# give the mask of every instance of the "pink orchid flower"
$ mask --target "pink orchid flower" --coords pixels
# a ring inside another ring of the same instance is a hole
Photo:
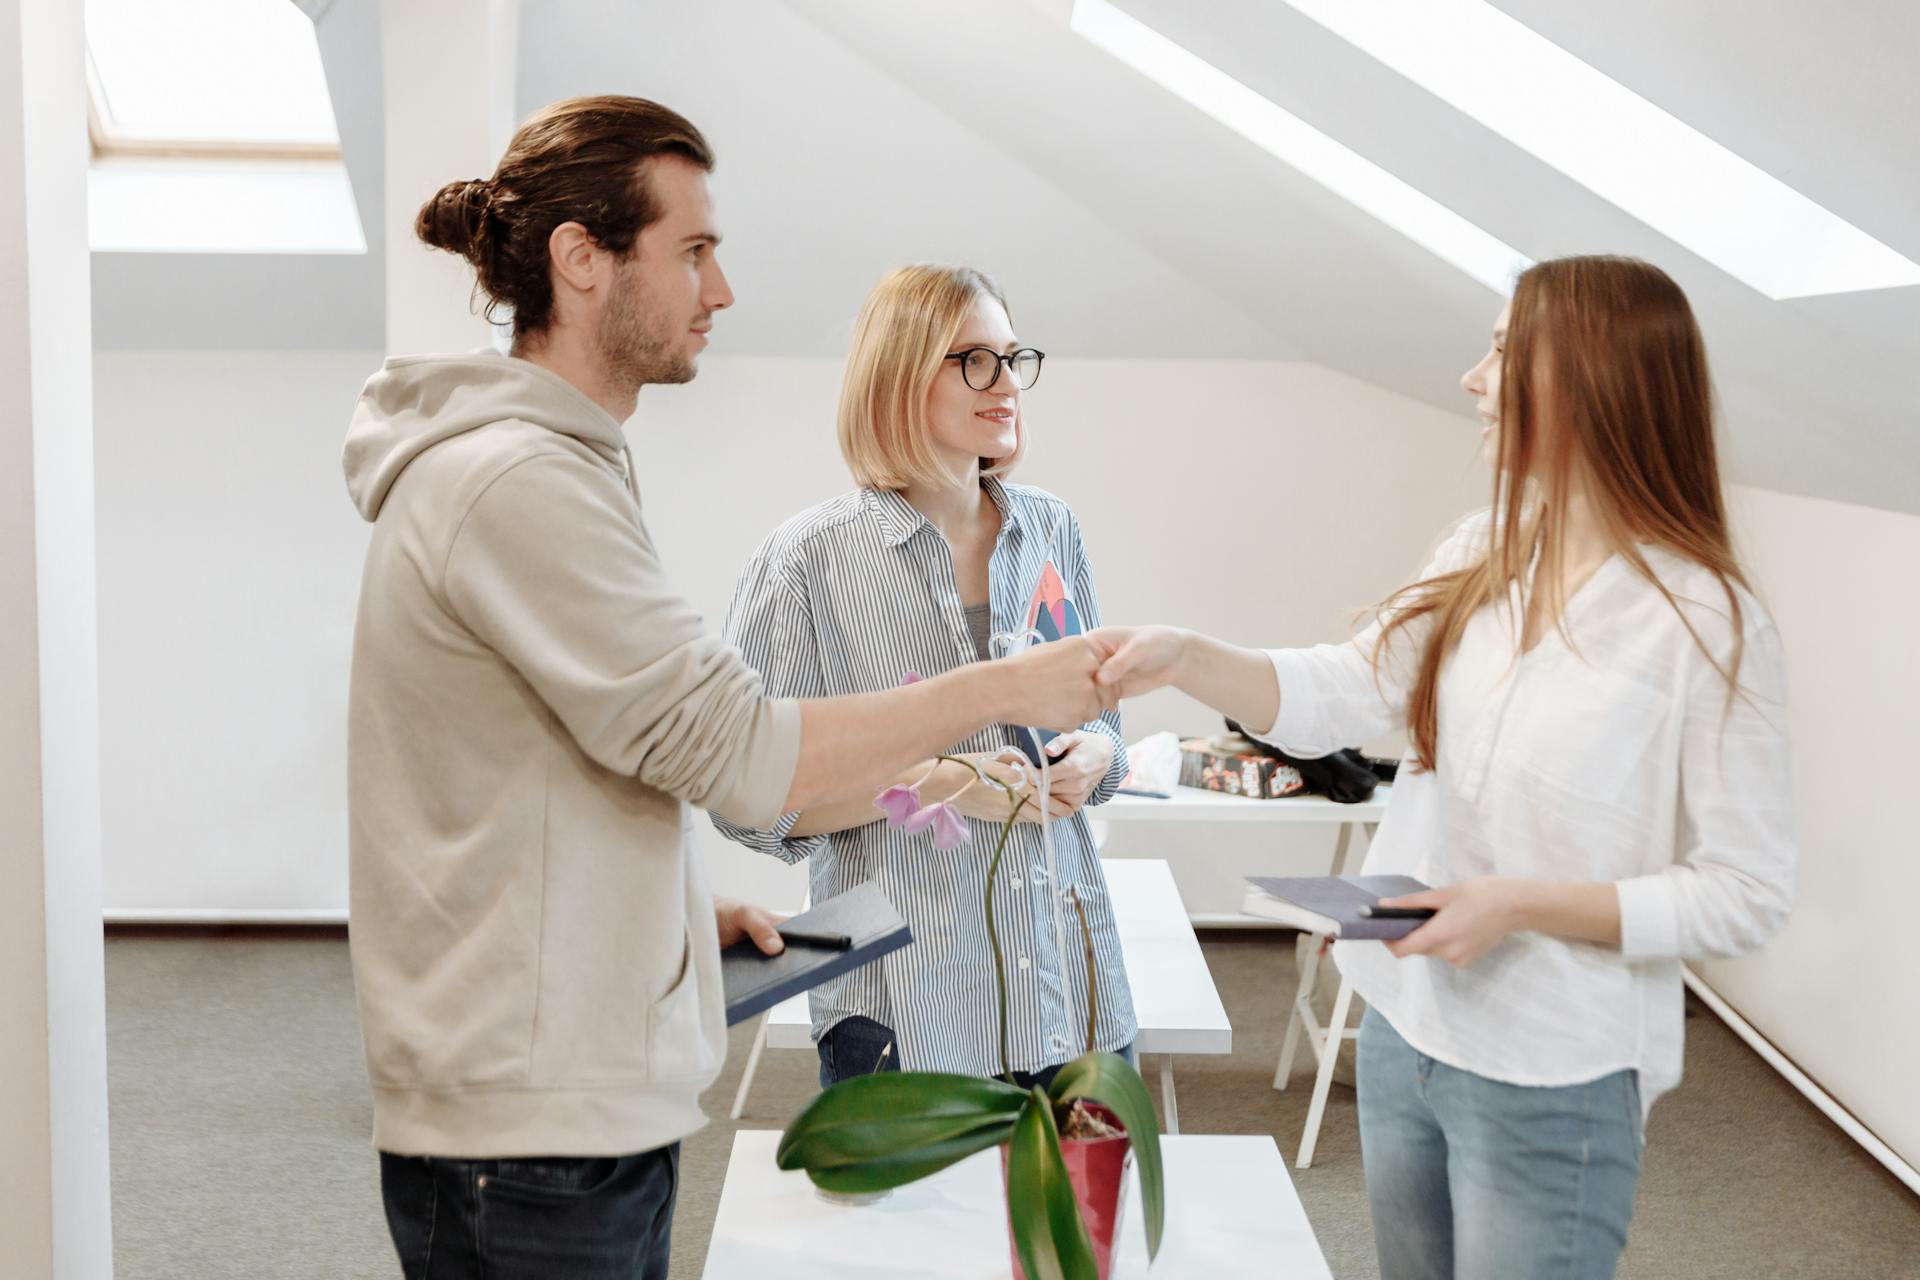
[[[911,835],[932,828],[935,847],[939,849],[957,848],[966,842],[968,834],[965,820],[950,803],[940,802],[919,810],[900,824],[901,829]]]
[[[876,796],[874,803],[886,816],[889,826],[903,826],[921,807],[919,792],[916,786],[896,784],[887,788]]]
[[[965,820],[951,804],[936,805],[937,811],[933,822],[935,848],[944,850],[958,848],[967,842],[969,834]]]

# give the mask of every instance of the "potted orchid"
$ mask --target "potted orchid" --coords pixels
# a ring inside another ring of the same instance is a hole
[[[882,1073],[848,1079],[823,1092],[787,1127],[776,1153],[780,1169],[803,1169],[820,1190],[844,1194],[882,1192],[923,1178],[980,1151],[1000,1145],[1015,1280],[1104,1280],[1109,1275],[1129,1151],[1137,1155],[1149,1258],[1156,1257],[1164,1227],[1164,1183],[1157,1122],[1148,1090],[1133,1066],[1117,1054],[1089,1052],[1063,1066],[1047,1089],[1016,1087],[1008,1063],[1006,970],[994,923],[994,891],[1001,860],[1026,798],[1019,766],[1012,781],[991,778],[974,762],[942,757],[974,768],[974,784],[1005,789],[1010,807],[989,863],[983,897],[998,993],[1000,1078],[925,1072]],[[911,831],[931,830],[937,848],[956,848],[967,839],[966,821],[948,801],[922,806],[919,793],[920,782],[887,788],[874,801],[892,824]],[[1076,893],[1072,899],[1089,956],[1088,1044],[1092,1041],[1099,1000],[1085,911]]]

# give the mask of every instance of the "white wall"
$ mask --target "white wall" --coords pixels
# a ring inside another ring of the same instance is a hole
[[[1913,726],[1920,721],[1920,670],[1913,659],[1920,622],[1920,517],[1742,488],[1734,493],[1734,511],[1740,543],[1780,629],[1787,656],[1797,830],[1801,854],[1798,903],[1783,933],[1758,956],[1697,966],[1698,973],[1751,1023],[1907,1162],[1920,1167],[1920,1108],[1915,1105],[1915,1082],[1920,1079],[1920,1004],[1917,1000],[1912,905],[1920,900],[1920,839],[1903,780],[1912,775]]]
[[[95,359],[104,863],[106,907],[224,912],[345,907],[344,716],[351,634],[366,529],[345,497],[339,449],[355,395],[380,358],[373,352],[99,352]]]
[[[106,903],[116,913],[326,911],[345,906],[343,719],[352,621],[366,532],[345,498],[337,456],[351,402],[379,357],[373,352],[101,352],[96,360]],[[1446,522],[1483,498],[1475,432],[1465,421],[1307,364],[1055,359],[1029,402],[1035,441],[1022,478],[1065,494],[1080,512],[1110,621],[1178,620],[1251,642],[1296,643],[1341,635],[1345,618],[1413,572]],[[649,522],[682,588],[718,628],[739,568],[762,535],[791,512],[848,486],[831,431],[841,367],[836,359],[710,358],[693,385],[647,390],[631,426]],[[799,884],[773,861],[712,838],[722,885],[774,900],[793,898]],[[1160,728],[1211,731],[1213,718],[1170,694],[1129,708],[1129,737]],[[1283,861],[1296,847],[1312,866],[1331,836],[1273,849]]]
[[[0,1238],[8,1276],[91,1280],[112,1275],[103,956],[101,937],[100,799],[90,369],[82,21],[78,7],[59,0],[0,0],[0,410],[0,1153]]]
[[[514,131],[513,88],[519,14],[518,0],[380,0],[380,56],[383,91],[384,165],[381,186],[385,238],[385,347],[394,353],[470,349],[486,342],[487,324],[475,314],[470,295],[473,273],[462,258],[430,248],[414,235],[415,220],[424,203],[460,174],[491,174]]]

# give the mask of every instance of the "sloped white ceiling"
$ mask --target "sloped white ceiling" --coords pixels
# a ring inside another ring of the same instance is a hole
[[[986,270],[1006,289],[1021,336],[1054,354],[1154,353],[1284,358],[1295,353],[1252,311],[1212,289],[1151,239],[1132,236],[1102,199],[1047,171],[1049,121],[983,129],[983,121],[956,119],[922,85],[874,66],[860,51],[778,3],[636,5],[604,1],[528,4],[522,30],[520,95],[527,107],[579,92],[636,92],[673,106],[698,124],[717,152],[716,192],[726,242],[720,254],[740,301],[719,323],[715,347],[730,354],[842,354],[860,301],[886,270],[913,261],[961,261]],[[956,24],[982,17],[968,10],[907,4],[909,27],[922,39],[950,40]]]
[[[911,260],[967,260],[999,276],[1024,335],[1058,357],[1162,354],[1312,360],[1421,400],[1464,411],[1455,378],[1478,354],[1499,301],[1493,294],[1070,34],[1064,0],[971,0],[964,7],[911,0],[522,0],[519,100],[524,110],[579,92],[637,92],[685,111],[716,143],[725,262],[741,300],[720,326],[717,348],[732,354],[838,355],[859,300],[884,269]],[[1670,270],[1694,298],[1716,364],[1733,478],[1768,488],[1920,513],[1920,288],[1771,303],[1273,0],[1118,0],[1124,8],[1532,257],[1599,251],[1639,254]],[[1920,102],[1920,7],[1901,0],[1856,0],[1836,9],[1807,2],[1501,0],[1514,16],[1909,256],[1920,256]],[[95,312],[103,346],[379,345],[379,245],[362,262],[96,261]],[[369,239],[380,227],[377,0],[333,0],[319,26]]]
[[[1441,407],[1461,407],[1454,376],[1477,355],[1498,300],[1462,275],[1064,31],[1065,0],[988,0],[969,6],[969,26],[999,33],[986,48],[931,34],[938,24],[926,8],[877,0],[787,0],[790,7],[988,137],[1022,125],[1046,152],[1045,172],[1255,316],[1312,359]],[[1730,475],[1769,488],[1920,513],[1920,288],[1771,303],[1274,0],[1121,0],[1119,6],[1534,258],[1584,252],[1628,252],[1661,264],[1689,290],[1707,335],[1723,405]],[[1920,95],[1889,48],[1918,51],[1916,9],[1887,6],[1877,23],[1847,24],[1810,5],[1748,6],[1663,6],[1653,1],[1606,7],[1545,0],[1506,7],[1608,73],[1710,133],[1751,103],[1763,120],[1826,114],[1833,130],[1784,126],[1754,159],[1893,246],[1920,256],[1920,207],[1911,198],[1920,139]],[[1794,73],[1790,106],[1742,57],[1783,75],[1798,31],[1822,71]],[[1718,136],[1736,151],[1761,131],[1750,125]],[[1687,113],[1708,98],[1720,104],[1708,120]],[[1575,38],[1589,26],[1615,34],[1605,41]],[[1774,34],[1756,38],[1742,24],[1759,22]],[[1901,173],[1882,185],[1875,170]]]

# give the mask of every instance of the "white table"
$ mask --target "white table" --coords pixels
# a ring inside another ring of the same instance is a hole
[[[1162,821],[1200,820],[1275,823],[1378,823],[1385,815],[1392,788],[1383,783],[1369,800],[1358,804],[1340,804],[1320,795],[1300,795],[1274,799],[1258,799],[1184,786],[1175,787],[1169,799],[1117,793],[1103,805],[1086,810],[1091,820]]]
[[[1215,823],[1291,825],[1312,824],[1337,827],[1331,866],[1337,869],[1346,862],[1355,828],[1362,828],[1369,836],[1385,815],[1392,788],[1382,785],[1366,803],[1342,805],[1321,796],[1299,796],[1276,799],[1258,799],[1181,786],[1175,788],[1169,799],[1117,794],[1105,804],[1088,810],[1097,842],[1104,846],[1112,822],[1178,824]],[[1190,917],[1195,926],[1245,928],[1278,927],[1271,922],[1237,913],[1203,912]],[[1129,859],[1111,858],[1105,864],[1111,867]]]
[[[803,1172],[781,1172],[773,1161],[779,1133],[749,1130],[737,1132],[703,1271],[704,1280],[994,1280],[1011,1275],[998,1151],[991,1148],[868,1206],[844,1206],[822,1202]],[[1229,1277],[1272,1276],[1295,1280],[1331,1280],[1331,1273],[1275,1144],[1266,1136],[1164,1136],[1167,1217],[1160,1255],[1148,1272],[1137,1176],[1130,1177],[1113,1280],[1222,1280]]]
[[[1164,1119],[1169,1133],[1179,1132],[1172,1056],[1183,1054],[1229,1054],[1232,1049],[1232,1029],[1167,863],[1156,858],[1103,861],[1139,1029],[1134,1048],[1142,1060],[1158,1055]],[[763,1021],[734,1103],[733,1119],[741,1115],[762,1047],[813,1050],[807,1000],[803,994],[776,1006]]]

